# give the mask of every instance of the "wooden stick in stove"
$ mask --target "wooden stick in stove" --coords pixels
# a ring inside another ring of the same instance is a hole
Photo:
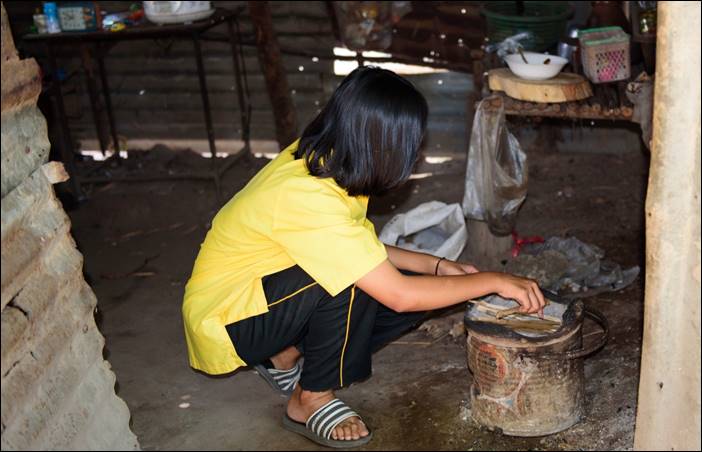
[[[520,312],[521,306],[519,305],[512,308],[503,309],[496,313],[495,316],[498,320],[508,316],[517,314],[524,315],[524,314]],[[537,316],[533,314],[529,314],[528,316],[537,318],[543,321],[550,321],[550,319],[542,318]],[[549,300],[546,300],[546,307],[549,303]]]
[[[484,319],[483,318],[475,320],[481,322],[501,325],[509,327],[513,329],[522,330],[527,330],[541,332],[553,332],[557,331],[557,327],[552,325],[538,322],[529,321],[489,319]]]
[[[516,314],[520,312],[521,306],[517,306],[515,307],[501,310],[496,313],[495,316],[497,319],[501,319],[510,315]]]
[[[488,303],[484,301],[478,300],[468,300],[469,303],[476,305],[478,310],[489,313],[495,316],[501,311],[505,311],[504,307]],[[561,319],[553,316],[545,315],[543,319],[539,317],[535,314],[521,313],[516,313],[517,315],[529,317],[533,318],[541,322],[550,324],[555,325],[559,325],[562,323]],[[519,309],[518,305],[515,309]]]

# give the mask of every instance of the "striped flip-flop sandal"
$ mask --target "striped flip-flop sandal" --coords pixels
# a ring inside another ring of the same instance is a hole
[[[255,365],[254,368],[259,375],[274,389],[283,395],[288,396],[292,394],[295,387],[301,376],[302,368],[298,362],[294,367],[288,370],[279,370],[272,367],[269,368],[262,364]]]
[[[318,444],[329,447],[336,448],[351,448],[361,446],[368,443],[371,439],[373,433],[369,431],[368,435],[357,440],[336,440],[331,437],[333,430],[341,423],[347,419],[360,416],[339,399],[334,399],[315,411],[309,418],[306,423],[297,422],[289,417],[286,413],[283,419],[283,426],[287,429],[302,435]]]

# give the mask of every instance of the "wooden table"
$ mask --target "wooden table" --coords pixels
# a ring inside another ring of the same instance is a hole
[[[479,50],[472,52],[471,56],[474,60],[474,78],[478,97],[468,101],[474,103],[490,94],[496,94],[502,97],[506,115],[515,116],[538,117],[547,117],[569,119],[607,120],[619,120],[632,121],[634,106],[628,99],[625,93],[628,81],[624,81],[602,84],[591,84],[593,94],[588,98],[576,101],[566,102],[528,102],[512,98],[500,92],[489,91],[488,86],[490,70],[504,66],[496,56]]]

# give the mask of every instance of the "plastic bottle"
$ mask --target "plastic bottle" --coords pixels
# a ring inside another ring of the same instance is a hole
[[[33,22],[36,28],[36,33],[43,34],[47,33],[46,17],[39,8],[36,8],[33,17]]]
[[[60,33],[61,31],[58,15],[56,2],[45,2],[43,6],[44,12],[45,17],[46,15],[46,22],[48,33]]]

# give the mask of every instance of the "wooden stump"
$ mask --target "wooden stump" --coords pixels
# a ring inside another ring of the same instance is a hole
[[[525,101],[543,103],[566,102],[580,100],[592,96],[592,89],[588,81],[583,77],[577,74],[560,72],[556,77],[546,80],[527,80],[519,78],[507,68],[491,69],[488,74],[489,88],[494,91],[504,91],[509,97]]]
[[[512,245],[512,239],[511,235],[501,236],[494,235],[490,230],[486,222],[468,219],[466,221],[468,238],[466,246],[459,260],[463,262],[469,262],[474,264],[482,271],[501,271],[503,268],[502,261],[509,258]]]

